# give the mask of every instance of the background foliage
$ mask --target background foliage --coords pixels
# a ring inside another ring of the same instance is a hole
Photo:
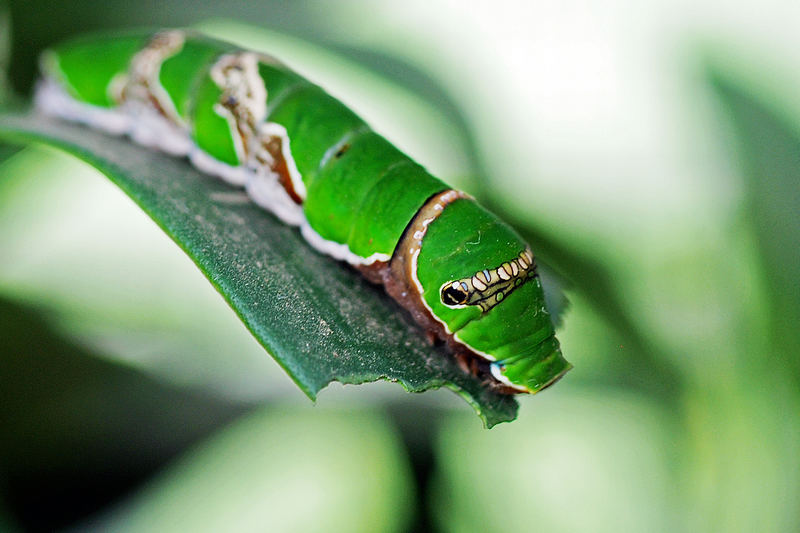
[[[577,2],[520,3],[497,10],[475,5],[367,3],[191,2],[168,0],[150,7],[113,0],[107,3],[28,0],[0,10],[0,74],[8,66],[8,84],[1,84],[25,95],[33,82],[37,53],[57,39],[88,29],[196,24],[221,37],[272,50],[330,89],[438,175],[475,193],[527,233],[539,256],[566,281],[570,303],[558,336],[575,368],[556,388],[522,401],[519,420],[485,432],[471,412],[446,391],[409,395],[390,383],[325,389],[313,407],[255,341],[195,267],[128,198],[90,168],[50,148],[1,149],[0,187],[0,527],[11,530],[94,529],[177,530],[191,524],[211,530],[476,531],[545,529],[555,531],[793,531],[800,528],[800,386],[800,296],[798,290],[800,131],[794,4],[774,1],[753,9],[729,2],[613,2],[589,9]]]

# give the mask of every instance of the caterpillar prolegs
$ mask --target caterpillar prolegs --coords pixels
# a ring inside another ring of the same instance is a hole
[[[249,51],[187,31],[170,29],[150,36],[141,33],[76,39],[49,50],[42,57],[42,77],[35,100],[41,111],[118,135],[127,134],[134,142],[188,158],[196,168],[245,189],[253,201],[286,223],[298,227],[309,244],[321,252],[354,266],[372,281],[379,282],[433,336],[445,342],[463,366],[504,392],[536,392],[552,383],[572,367],[562,356],[544,299],[531,250],[518,234],[466,194],[448,187],[368,127],[361,118],[337,100],[272,57]]]

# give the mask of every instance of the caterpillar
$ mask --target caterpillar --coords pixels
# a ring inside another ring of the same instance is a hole
[[[271,56],[242,49],[188,30],[166,30],[151,35],[143,32],[76,38],[45,51],[41,57],[41,76],[34,99],[40,111],[116,135],[126,135],[139,144],[188,159],[197,169],[245,189],[253,202],[299,230],[310,246],[359,270],[369,280],[383,285],[387,293],[411,314],[433,340],[445,342],[462,367],[503,393],[534,393],[553,383],[572,367],[562,355],[544,299],[532,250],[513,229],[478,204],[471,196],[447,186],[371,129],[349,108]]]

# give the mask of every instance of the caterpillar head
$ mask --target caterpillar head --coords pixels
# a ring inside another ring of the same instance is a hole
[[[562,357],[546,305],[531,250],[515,231],[468,197],[446,192],[431,198],[410,228],[407,249],[411,259],[410,275],[412,283],[419,291],[423,306],[441,327],[448,339],[482,362],[495,380],[507,388],[524,392],[537,392],[566,372],[571,367]]]

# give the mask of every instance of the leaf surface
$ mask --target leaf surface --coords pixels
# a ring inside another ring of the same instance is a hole
[[[42,142],[64,150],[95,166],[137,203],[195,262],[255,337],[311,399],[331,381],[354,384],[384,379],[400,383],[407,391],[419,392],[444,386],[453,389],[468,401],[488,426],[515,419],[518,406],[515,398],[494,393],[477,379],[463,372],[442,347],[429,346],[420,328],[382,289],[365,281],[354,269],[311,250],[295,228],[288,227],[247,200],[245,193],[194,169],[187,161],[142,148],[123,138],[116,138],[82,127],[23,110],[0,114],[0,137],[12,143]],[[230,354],[231,364],[235,364],[235,354]]]
[[[781,109],[779,101],[768,101],[731,76],[711,67],[709,74],[711,82],[730,119],[734,144],[738,157],[745,187],[745,210],[754,231],[767,291],[771,315],[771,331],[777,352],[795,375],[800,367],[800,293],[797,280],[800,276],[800,171],[800,130],[791,120],[792,114],[789,109]]]

